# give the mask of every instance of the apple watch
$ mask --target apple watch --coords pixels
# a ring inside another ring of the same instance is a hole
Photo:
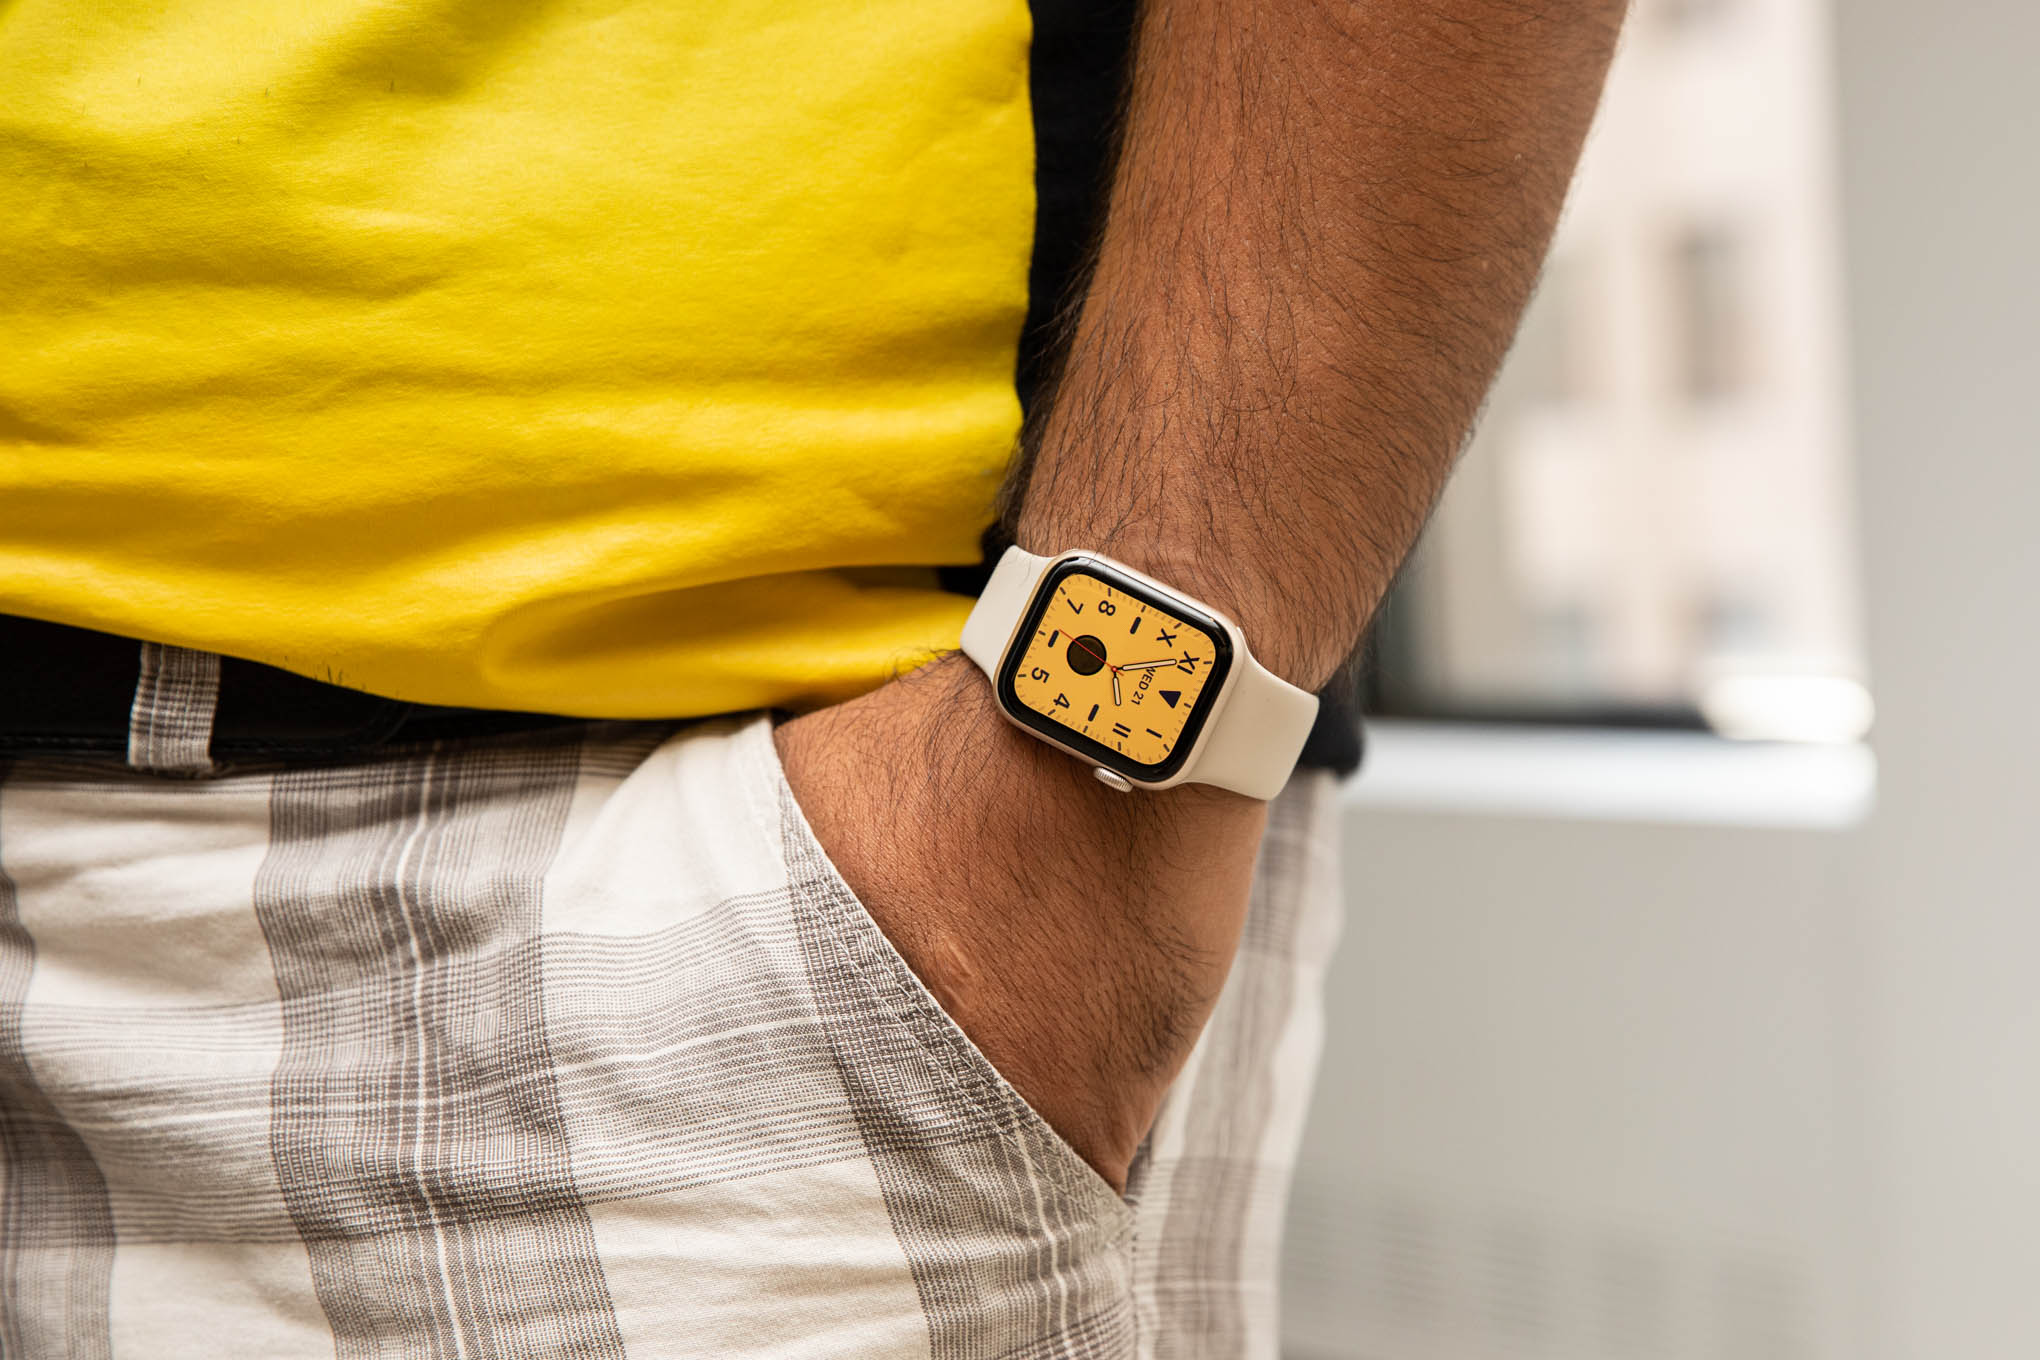
[[[1239,628],[1224,615],[1103,554],[1079,549],[1048,558],[1011,546],[1002,556],[963,630],[962,649],[990,677],[1000,710],[1016,725],[1092,766],[1099,780],[1120,791],[1165,788],[1188,782],[1210,784],[1258,799],[1270,799],[1286,784],[1316,718],[1318,698],[1273,674],[1254,659]]]

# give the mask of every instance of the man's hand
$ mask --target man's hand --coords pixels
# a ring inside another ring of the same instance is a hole
[[[776,732],[787,777],[821,844],[883,931],[986,1057],[1115,1189],[1215,1001],[1244,918],[1265,805],[1219,791],[1188,787],[1157,793],[1119,794],[1098,783],[1080,763],[1016,730],[996,712],[986,678],[954,654],[860,699],[796,719]]]

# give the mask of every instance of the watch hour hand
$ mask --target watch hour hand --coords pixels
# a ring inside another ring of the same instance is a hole
[[[1114,703],[1119,706],[1122,702],[1119,669],[1115,668],[1112,673],[1112,687]]]

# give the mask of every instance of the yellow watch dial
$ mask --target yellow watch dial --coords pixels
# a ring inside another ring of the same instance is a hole
[[[1221,672],[1231,644],[1161,605],[1086,569],[1063,574],[1053,585],[1010,672],[1013,698],[1064,734],[1085,739],[1139,767],[1167,765],[1187,734],[1194,738],[1200,698]]]

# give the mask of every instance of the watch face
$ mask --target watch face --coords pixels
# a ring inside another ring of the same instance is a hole
[[[1219,692],[1232,660],[1231,638],[1215,619],[1096,560],[1075,557],[1048,572],[1008,652],[999,677],[1000,696],[1008,712],[1029,727],[1057,739],[1102,766],[1143,781],[1164,780],[1183,766]]]

